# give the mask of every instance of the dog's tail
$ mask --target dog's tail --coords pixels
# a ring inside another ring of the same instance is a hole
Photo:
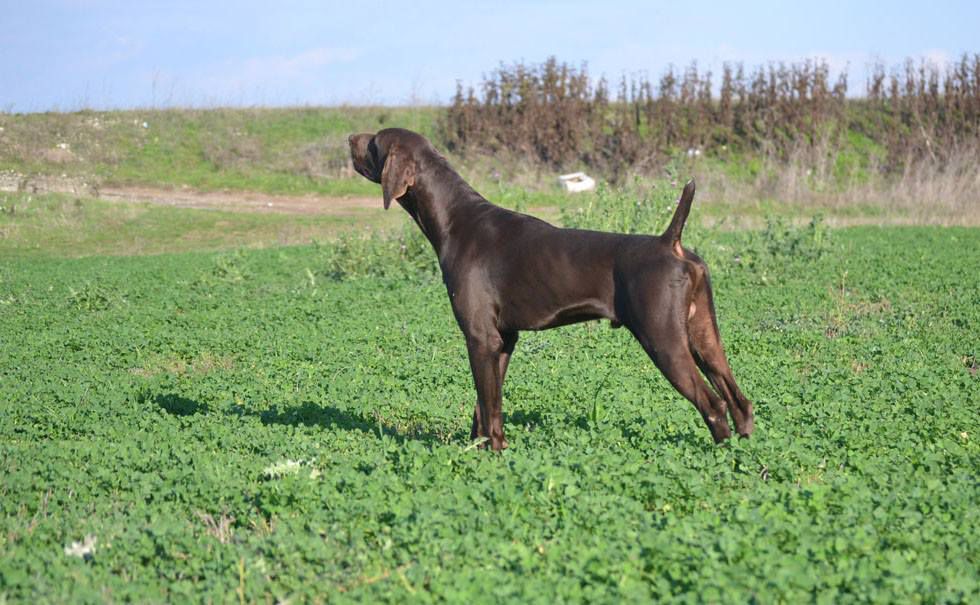
[[[676,208],[675,213],[669,225],[661,237],[667,241],[678,256],[683,256],[683,252],[680,245],[681,236],[685,223],[690,211],[695,191],[695,181],[692,179],[687,182],[684,188]]]

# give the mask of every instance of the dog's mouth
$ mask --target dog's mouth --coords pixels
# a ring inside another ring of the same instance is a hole
[[[375,180],[373,174],[367,169],[361,165],[355,160],[353,163],[354,169],[360,175],[369,180]]]
[[[368,162],[352,143],[351,148],[351,160],[354,170],[363,177],[369,180],[373,181],[377,180],[372,169],[368,166]]]
[[[374,164],[372,155],[374,151],[374,141],[372,140],[365,145],[364,140],[356,135],[352,135],[349,139],[351,160],[354,169],[358,174],[367,179],[374,182],[380,182],[380,175],[374,168]]]

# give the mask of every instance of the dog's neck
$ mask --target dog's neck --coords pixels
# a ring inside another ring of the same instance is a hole
[[[397,200],[410,215],[430,242],[440,260],[452,244],[451,239],[453,221],[459,216],[461,208],[482,204],[491,204],[478,193],[443,160],[430,167],[418,175],[414,184],[405,195]],[[434,200],[442,200],[437,204]]]

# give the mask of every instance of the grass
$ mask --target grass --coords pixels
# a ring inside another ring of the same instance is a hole
[[[278,193],[362,194],[370,191],[370,183],[352,177],[347,165],[347,136],[353,132],[378,130],[388,125],[404,125],[431,136],[438,111],[430,108],[340,108],[161,110],[0,115],[0,169],[26,175],[47,174],[90,177],[104,184],[134,184],[164,186],[186,185],[201,189],[239,189]]]
[[[697,174],[702,185],[685,241],[711,265],[721,330],[737,378],[756,405],[757,430],[752,438],[714,447],[696,411],[668,385],[627,332],[592,323],[521,336],[504,390],[505,425],[511,448],[497,456],[467,442],[474,394],[464,351],[430,248],[402,211],[306,216],[203,211],[26,191],[0,194],[0,580],[0,602],[42,602],[403,602],[407,601],[974,602],[980,598],[978,359],[980,228],[831,227],[817,219],[805,222],[817,207],[839,218],[895,218],[895,211],[873,202],[861,207],[732,194],[690,164],[678,164],[676,174]],[[381,124],[380,111],[264,110],[241,114],[223,111],[2,116],[5,138],[13,127],[75,138],[66,150],[82,158],[62,164],[41,157],[29,166],[22,137],[0,145],[7,168],[90,172],[118,182],[245,188],[364,187],[363,194],[378,196],[377,185],[298,169],[303,143]],[[676,186],[645,178],[576,198],[559,195],[532,169],[514,173],[498,158],[476,158],[461,165],[491,200],[575,226],[656,234],[669,216]],[[95,118],[112,123],[86,133],[75,121]],[[228,139],[209,151],[215,132]],[[759,229],[737,229],[746,216]]]
[[[347,257],[340,273],[361,272],[368,266],[389,266],[389,260],[378,256],[377,250],[401,246],[407,237],[415,244],[424,243],[406,214],[397,208],[387,212],[377,208],[346,207],[321,213],[287,214],[188,209],[143,202],[106,201],[89,197],[63,194],[0,193],[0,258],[70,257],[136,255],[197,251],[225,251],[331,241]],[[639,181],[625,188],[602,187],[596,192],[574,196],[550,191],[530,191],[499,183],[489,184],[483,192],[497,204],[529,213],[556,224],[619,231],[659,234],[669,220],[677,190],[668,183]],[[775,219],[805,226],[813,217],[806,207],[777,201],[713,202],[699,199],[689,228],[708,227],[726,230],[763,229]],[[881,222],[902,220],[901,215],[883,214],[875,205],[857,205],[828,210],[821,215],[829,225],[868,221]],[[416,248],[423,260],[432,254],[424,244]],[[382,234],[395,235],[395,239],[375,237]]]
[[[378,208],[347,208],[323,214],[284,214],[188,209],[150,203],[110,201],[64,194],[0,193],[0,258],[77,257],[106,255],[123,256],[198,251],[228,251],[243,248],[260,248],[331,241],[350,256],[347,270],[363,271],[367,265],[387,265],[389,260],[378,257],[377,250],[398,244],[398,240],[374,237],[385,233],[423,243],[407,215],[397,208],[386,212]],[[573,197],[547,192],[529,192],[512,187],[490,186],[488,196],[500,205],[531,213],[557,224],[579,227],[587,209],[603,209],[607,213],[636,206],[637,199],[658,205],[652,214],[659,218],[635,227],[651,234],[663,230],[675,192],[662,186],[651,190],[640,186],[630,193],[603,188],[596,193]],[[780,206],[762,204],[738,207],[741,224],[749,222],[758,227],[764,224],[764,218],[774,213],[799,220],[805,215]],[[733,226],[725,222],[734,208],[724,205],[699,205],[699,216],[692,223],[716,224],[726,228]],[[589,225],[595,228],[618,229],[623,219],[609,219],[606,223]],[[425,244],[418,250],[423,259],[432,254]]]
[[[737,377],[757,408],[757,431],[752,439],[714,447],[694,408],[679,398],[625,331],[592,323],[522,336],[505,387],[505,424],[511,448],[499,455],[472,449],[467,440],[474,397],[462,342],[433,266],[332,279],[333,247],[315,246],[109,258],[8,258],[0,266],[0,467],[0,598],[10,601],[297,601],[320,602],[488,601],[973,602],[980,596],[977,470],[980,466],[976,335],[980,233],[977,229],[867,228],[809,232],[786,227],[751,233],[694,231],[687,238],[711,264],[722,333]]]
[[[268,214],[175,208],[147,203],[110,202],[61,194],[34,195],[22,194],[0,194],[0,258],[73,257],[100,255],[138,255],[195,250],[199,251],[265,247],[332,239],[355,228],[391,229],[400,224],[400,215],[369,209],[349,209],[343,213],[303,215],[289,214]]]

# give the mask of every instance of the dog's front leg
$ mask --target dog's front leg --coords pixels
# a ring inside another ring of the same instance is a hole
[[[479,436],[488,438],[491,449],[498,451],[508,447],[503,432],[501,405],[502,369],[502,356],[504,352],[504,339],[496,332],[473,335],[468,334],[466,339],[470,364],[477,393],[477,408],[474,415],[474,424]]]
[[[503,343],[503,347],[498,359],[499,375],[499,381],[502,401],[502,389],[511,357],[518,339],[518,332],[502,333]],[[481,418],[479,399],[475,403],[470,437],[471,441],[485,434]],[[504,448],[508,444],[504,439]]]

